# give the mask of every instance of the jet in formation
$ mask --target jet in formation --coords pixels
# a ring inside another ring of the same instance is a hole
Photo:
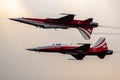
[[[82,35],[85,40],[89,40],[92,33],[93,28],[98,27],[98,23],[97,22],[93,22],[93,18],[89,18],[85,20],[75,20],[74,17],[76,15],[72,14],[62,14],[66,16],[64,16],[59,18],[49,18],[45,19],[35,18],[23,18],[25,17],[19,18],[8,18],[11,20],[27,24],[32,25],[36,27],[47,29],[62,29],[75,28],[79,30],[79,31]]]
[[[8,18],[11,20],[27,24],[32,25],[36,27],[42,28],[45,29],[63,29],[74,28],[78,29],[81,34],[85,40],[89,40],[91,36],[93,29],[93,28],[98,27],[98,23],[97,22],[93,22],[93,18],[89,18],[85,20],[75,20],[74,17],[76,15],[72,14],[64,14],[62,15],[66,15],[65,16],[58,18],[49,18],[45,19],[35,18],[23,18],[25,17],[19,18]],[[101,37],[95,44],[94,46],[90,46],[92,45],[87,43],[82,43],[82,45],[81,46],[75,45],[59,44],[54,44],[50,46],[45,46],[34,48],[28,49],[26,50],[33,51],[42,52],[46,52],[59,53],[72,55],[75,59],[80,60],[82,60],[86,55],[90,55],[97,56],[101,59],[102,59],[107,55],[112,55],[113,53],[113,51],[108,49],[108,47],[105,41],[105,38]]]
[[[84,44],[80,46],[74,45],[60,44],[54,44],[50,46],[45,46],[34,48],[26,49],[30,51],[42,52],[57,53],[67,54],[72,55],[75,59],[80,60],[81,60],[87,55],[88,55],[92,56],[90,55],[97,56],[101,59],[102,59],[107,55],[112,55],[113,51],[112,50],[108,50],[107,43],[106,45],[105,38],[101,37],[102,38],[99,38],[97,42],[96,42],[94,46],[90,47],[92,46],[89,44]]]

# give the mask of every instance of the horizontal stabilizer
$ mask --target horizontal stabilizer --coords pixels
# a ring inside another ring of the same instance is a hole
[[[93,18],[89,18],[83,21],[87,22],[92,22],[93,20]]]
[[[98,56],[100,59],[104,59],[105,55],[106,54],[98,54]]]
[[[85,56],[85,54],[81,54],[77,55],[71,55],[78,60],[82,60]]]

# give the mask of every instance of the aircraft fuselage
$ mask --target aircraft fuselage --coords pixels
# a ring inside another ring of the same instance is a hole
[[[98,25],[98,23],[94,22],[85,22],[81,20],[74,20],[70,22],[64,21],[60,21],[56,19],[43,19],[29,18],[10,18],[11,20],[18,21],[19,22],[28,24],[36,26],[43,28],[60,28],[64,29],[69,28],[85,27],[97,27]]]

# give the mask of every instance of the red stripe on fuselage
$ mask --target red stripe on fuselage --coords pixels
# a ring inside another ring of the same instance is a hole
[[[74,20],[70,22],[60,21],[56,19],[54,20],[55,19],[50,20],[52,19],[45,19],[31,18],[21,18],[24,19],[32,21],[38,22],[42,23],[41,22],[45,24],[59,25],[63,26],[76,27],[85,27],[90,26],[90,23],[89,22],[85,22],[81,20]]]
[[[53,47],[48,48],[44,48],[39,51],[50,52],[59,52],[66,51],[73,50],[78,47],[74,46],[60,46],[62,47],[57,46],[55,47],[51,48]]]

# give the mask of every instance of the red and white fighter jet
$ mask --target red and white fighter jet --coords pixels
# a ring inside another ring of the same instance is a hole
[[[98,27],[98,23],[94,22],[93,23],[93,18],[91,18],[84,20],[74,20],[74,16],[76,15],[72,14],[64,14],[62,15],[67,15],[56,19],[46,18],[48,19],[33,18],[22,18],[24,17],[20,18],[10,18],[10,20],[11,20],[27,24],[42,28],[47,29],[62,29],[75,28],[79,30],[79,31],[82,35],[84,39],[89,40],[92,33],[92,31],[94,27]]]
[[[101,59],[102,59],[107,55],[112,55],[113,51],[112,50],[108,50],[107,43],[106,45],[105,38],[102,37],[100,38],[99,39],[95,44],[94,46],[90,47],[90,44],[84,44],[81,46],[70,45],[58,44],[54,44],[50,46],[46,46],[34,48],[28,49],[26,49],[30,51],[45,52],[53,52],[51,53],[55,52],[53,53],[59,52],[57,53],[67,54],[71,55],[78,60],[82,60],[86,55],[96,55]]]

